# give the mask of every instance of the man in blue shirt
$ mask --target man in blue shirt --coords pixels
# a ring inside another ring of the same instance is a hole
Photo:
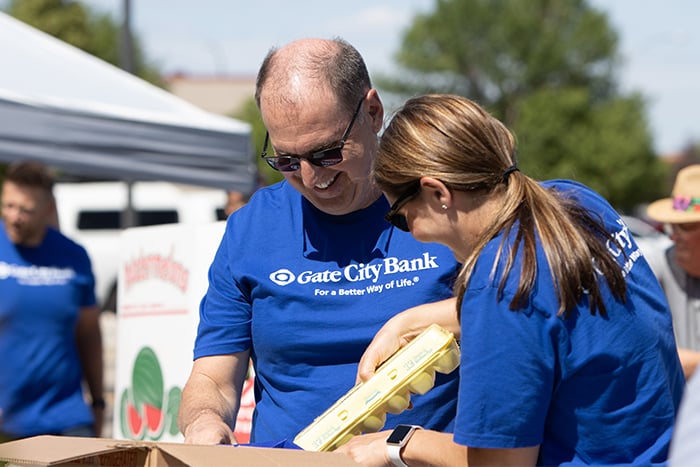
[[[254,364],[256,405],[250,441],[258,444],[292,439],[354,385],[357,366],[362,353],[384,322],[404,309],[419,306],[454,309],[451,286],[458,266],[449,249],[435,244],[421,244],[383,219],[389,205],[369,176],[383,122],[383,107],[359,53],[343,40],[304,39],[272,51],[263,62],[257,79],[256,99],[268,132],[262,156],[270,166],[283,173],[285,181],[258,191],[246,205],[231,215],[209,274],[209,288],[201,304],[193,370],[183,392],[179,422],[187,443],[232,443],[232,432],[249,357]],[[452,431],[456,408],[457,372],[437,376],[434,388],[425,395],[413,397],[413,409],[408,413],[387,416],[386,428],[408,420],[439,431]]]
[[[0,227],[0,356],[0,441],[45,434],[99,436],[104,412],[101,334],[90,261],[85,250],[53,228],[55,221],[55,204],[52,192],[53,180],[44,166],[36,161],[12,163],[7,169],[2,189],[2,220]],[[85,403],[82,386],[83,379],[87,383],[92,401],[92,409]]]

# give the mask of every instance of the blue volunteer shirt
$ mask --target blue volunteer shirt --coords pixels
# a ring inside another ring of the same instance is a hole
[[[367,209],[340,216],[328,215],[318,210],[286,182],[257,191],[249,203],[231,216],[209,273],[209,288],[201,303],[199,328],[194,351],[194,358],[251,350],[256,377],[255,384],[256,409],[254,414],[251,442],[260,443],[291,439],[355,385],[357,362],[376,332],[390,317],[410,307],[451,297],[452,285],[458,266],[451,252],[443,246],[416,242],[409,234],[394,228],[382,218],[389,207],[383,196]],[[397,415],[387,415],[386,429],[401,423],[411,423],[442,431],[452,431],[456,407],[458,371],[447,375],[438,374],[434,388],[426,394],[412,397],[414,408]]]
[[[92,412],[85,404],[81,385],[82,375],[76,344],[76,325],[80,308],[95,305],[94,280],[88,255],[83,248],[53,229],[49,230],[42,244],[37,248],[19,247],[11,243],[6,234],[4,226],[0,221],[0,356],[0,431],[20,438],[42,434],[58,434],[67,429],[93,424]]]
[[[492,277],[491,271],[502,235],[497,236],[485,248],[478,260],[462,304],[462,357],[460,372],[462,384],[454,440],[463,445],[487,448],[514,448],[540,445],[539,465],[663,465],[666,461],[674,421],[684,385],[683,373],[677,356],[669,309],[660,287],[626,226],[605,200],[583,185],[567,181],[554,181],[543,184],[578,200],[585,208],[600,215],[618,243],[608,242],[609,253],[617,258],[627,283],[627,295],[625,304],[616,301],[605,284],[602,291],[608,317],[591,316],[585,297],[568,320],[556,314],[559,307],[549,268],[538,240],[538,269],[536,282],[527,307],[516,312],[509,310],[509,304],[516,292],[522,257],[518,256],[501,297],[498,292],[502,268]],[[512,245],[514,232],[506,244]]]

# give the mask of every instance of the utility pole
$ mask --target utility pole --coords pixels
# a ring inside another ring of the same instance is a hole
[[[130,24],[131,22],[131,0],[122,0],[122,5],[123,9],[122,14],[121,42],[120,55],[121,68],[129,73],[134,74],[135,68],[133,53],[133,44]],[[121,215],[121,223],[122,228],[132,227],[136,225],[136,213],[133,206],[133,180],[125,180],[127,191],[127,204]]]
[[[133,44],[131,30],[131,0],[122,0],[122,14],[123,18],[121,32],[121,40],[120,55],[121,67],[126,71],[133,74],[135,70],[133,52]]]

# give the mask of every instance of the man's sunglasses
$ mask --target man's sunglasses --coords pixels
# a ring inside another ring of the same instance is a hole
[[[419,194],[421,189],[420,182],[416,182],[409,187],[403,194],[401,194],[391,206],[384,219],[402,231],[409,232],[410,230],[406,217],[402,214],[398,212],[406,203]]]
[[[274,169],[283,172],[290,172],[299,170],[302,159],[306,159],[309,163],[319,167],[327,167],[335,165],[343,161],[342,150],[351,131],[354,123],[358,115],[366,96],[363,96],[358,105],[346,130],[337,146],[305,155],[295,155],[267,156],[267,150],[269,139],[269,132],[266,132],[261,157]]]

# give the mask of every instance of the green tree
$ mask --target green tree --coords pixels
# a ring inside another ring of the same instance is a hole
[[[666,167],[651,149],[651,140],[643,115],[644,103],[640,96],[602,100],[592,100],[589,89],[572,87],[559,90],[540,90],[523,99],[520,106],[520,116],[513,128],[518,141],[520,165],[525,172],[539,179],[562,178],[573,178],[589,185],[622,211],[631,212],[640,202],[652,200],[665,195],[667,189],[664,183]]]
[[[264,141],[266,130],[254,98],[252,96],[242,105],[240,110],[232,117],[245,121],[251,125],[251,138],[253,143],[259,175],[263,184],[268,185],[284,179],[281,173],[273,169],[263,160],[259,156],[263,149],[262,145]]]
[[[95,13],[77,1],[65,0],[12,0],[7,9],[9,14],[26,23],[84,51],[116,66],[120,66],[120,48],[121,26],[114,21],[110,15]],[[134,36],[133,40],[134,74],[154,84],[163,87],[164,83],[156,66],[149,63],[146,58],[138,38]]]
[[[618,34],[610,27],[605,14],[594,9],[584,0],[436,0],[434,11],[417,16],[404,34],[402,46],[395,56],[401,70],[397,77],[378,77],[377,82],[380,87],[394,93],[408,95],[429,92],[445,92],[463,95],[481,104],[518,134],[520,165],[536,178],[566,177],[576,179],[600,191],[619,209],[626,210],[663,194],[663,166],[653,152],[651,138],[645,116],[645,103],[640,95],[621,96],[615,79],[619,60],[617,53]]]

